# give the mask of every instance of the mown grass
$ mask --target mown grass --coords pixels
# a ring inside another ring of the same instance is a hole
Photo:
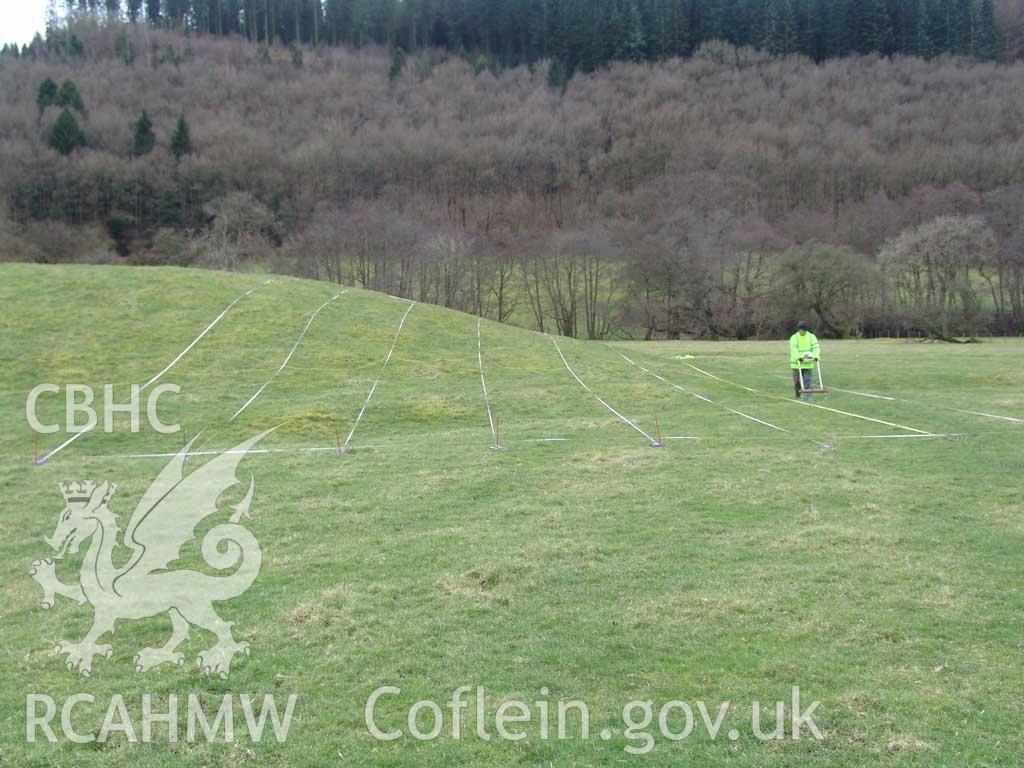
[[[354,289],[323,310],[288,366],[236,421],[227,420],[279,367],[308,315],[338,289],[293,279],[175,270],[5,265],[0,268],[5,364],[0,380],[0,575],[4,678],[0,700],[0,763],[21,766],[447,765],[1014,766],[1022,761],[1024,527],[1022,425],[954,412],[958,408],[1024,417],[1023,344],[1000,339],[963,347],[890,341],[824,343],[826,378],[838,387],[902,398],[893,402],[834,392],[820,404],[961,439],[850,439],[900,430],[791,402],[783,343],[586,343],[558,340],[568,362],[593,391],[650,434],[700,437],[654,449],[570,378],[549,337],[482,322],[485,377],[505,448],[494,452],[477,369],[476,318],[417,304],[345,456],[326,452],[252,455],[241,466],[258,481],[251,528],[264,548],[263,570],[250,591],[219,609],[254,650],[225,681],[209,680],[193,666],[135,674],[131,654],[167,639],[167,618],[118,625],[111,660],[97,660],[88,682],[67,673],[52,645],[84,635],[93,611],[64,601],[43,612],[36,584],[26,575],[62,507],[56,480],[108,479],[121,485],[111,504],[122,525],[163,461],[118,456],[179,449],[183,435],[89,433],[42,466],[33,466],[33,434],[25,422],[25,393],[38,382],[143,382],[166,364],[234,298],[257,287],[166,375],[183,393],[161,400],[161,416],[209,448],[224,449],[257,431],[283,423],[266,447],[328,447],[345,438],[380,369],[407,303]],[[44,691],[59,700],[79,690],[93,693],[101,705],[76,711],[79,730],[95,732],[111,693],[123,693],[137,722],[141,694],[299,693],[296,718],[286,744],[170,744],[160,726],[155,744],[25,744],[25,694]],[[402,687],[398,700],[382,705],[382,725],[404,727],[404,710],[420,697],[444,703],[459,684],[486,685],[490,715],[503,699],[585,699],[591,708],[592,730],[615,729],[612,740],[540,740],[534,723],[527,742],[372,740],[362,722],[365,698],[384,683]],[[725,727],[741,730],[739,741],[695,735],[636,758],[623,753],[621,708],[633,699],[734,702]],[[822,704],[814,717],[827,739],[762,743],[749,734],[749,701],[788,700],[793,684]],[[776,432],[674,389],[624,362],[619,352],[691,391],[790,430]],[[707,378],[674,359],[685,352],[698,367],[759,393]],[[184,648],[190,662],[212,639],[195,630]],[[73,581],[82,554],[61,563],[61,576]],[[59,402],[50,397],[39,415],[57,418]],[[43,452],[63,439],[51,434],[40,441]]]

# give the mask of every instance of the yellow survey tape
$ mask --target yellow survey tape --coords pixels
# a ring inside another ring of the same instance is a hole
[[[912,427],[837,409],[806,401],[799,401],[766,393],[738,383],[730,381],[703,370],[685,361],[685,365],[702,374],[718,381],[743,389],[747,391],[773,399],[801,405],[810,406],[831,412],[912,432],[923,435],[936,436],[932,433]]]

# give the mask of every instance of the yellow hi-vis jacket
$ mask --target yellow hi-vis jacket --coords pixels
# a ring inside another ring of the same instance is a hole
[[[809,370],[814,368],[815,361],[820,359],[820,351],[818,339],[812,332],[808,331],[803,335],[798,331],[789,338],[790,364],[791,369],[798,369]],[[804,359],[806,353],[810,353],[812,359]]]

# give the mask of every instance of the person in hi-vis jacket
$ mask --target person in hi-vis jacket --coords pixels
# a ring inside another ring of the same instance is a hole
[[[800,321],[797,326],[797,331],[789,338],[790,366],[792,370],[795,395],[800,400],[802,391],[812,389],[812,371],[820,357],[820,347],[817,337],[809,329],[807,321]],[[812,399],[812,395],[808,394],[808,399]]]

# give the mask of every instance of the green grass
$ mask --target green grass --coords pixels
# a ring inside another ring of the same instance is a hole
[[[855,435],[898,434],[900,430],[791,402],[785,343],[588,343],[558,340],[574,371],[600,396],[650,434],[701,437],[653,449],[569,377],[549,337],[484,321],[481,327],[487,384],[506,450],[494,451],[480,387],[475,318],[420,304],[414,308],[347,454],[286,452],[249,456],[241,467],[258,481],[250,528],[264,546],[263,570],[251,590],[219,609],[253,649],[225,681],[210,681],[193,666],[135,674],[130,657],[141,647],[164,643],[167,617],[118,625],[111,660],[97,659],[88,682],[66,671],[52,645],[85,635],[93,609],[64,601],[44,612],[27,567],[50,552],[44,542],[61,508],[57,480],[106,478],[121,485],[111,504],[123,525],[163,460],[117,458],[121,454],[178,450],[182,435],[90,433],[41,466],[33,466],[33,436],[24,415],[26,392],[38,382],[101,384],[143,382],[165,365],[234,298],[256,287],[163,378],[183,389],[161,401],[161,415],[210,448],[225,449],[257,431],[286,423],[264,442],[274,448],[329,446],[344,438],[380,369],[406,304],[355,289],[323,310],[288,366],[235,423],[227,419],[280,365],[310,313],[338,290],[331,285],[283,278],[180,270],[3,265],[0,270],[4,365],[0,380],[0,569],[3,678],[0,711],[0,764],[16,766],[271,766],[374,765],[1015,766],[1024,761],[1024,640],[1023,426],[950,411],[959,408],[1024,417],[1023,343],[1003,340],[960,346],[898,342],[822,342],[827,380],[836,387],[900,397],[890,402],[834,392],[819,404],[961,439],[852,440]],[[107,745],[25,744],[25,694],[44,691],[60,701],[78,690],[93,693],[101,705],[76,711],[79,730],[95,732],[111,693],[123,694],[138,724],[141,694],[299,693],[295,719],[285,744],[168,744],[160,726],[155,744],[128,745],[117,735]],[[487,686],[489,716],[504,699],[584,699],[590,707],[593,731],[616,729],[612,740],[540,740],[532,722],[529,742],[455,740],[376,742],[361,724],[366,697],[384,683],[402,687],[398,700],[381,702],[381,726],[404,728],[405,709],[420,697],[444,703],[459,684]],[[719,739],[663,740],[644,758],[624,754],[620,709],[635,699],[734,702]],[[814,717],[827,739],[761,743],[750,734],[749,701],[788,700],[793,684],[821,704]],[[681,386],[789,430],[776,432],[673,389],[621,360],[620,352]],[[212,638],[195,630],[183,648],[190,663]],[[686,352],[700,368],[758,393],[702,376],[673,358]],[[60,563],[65,581],[75,580],[82,554]],[[50,396],[39,413],[55,420],[61,409]],[[49,434],[40,441],[44,452],[63,438]]]

